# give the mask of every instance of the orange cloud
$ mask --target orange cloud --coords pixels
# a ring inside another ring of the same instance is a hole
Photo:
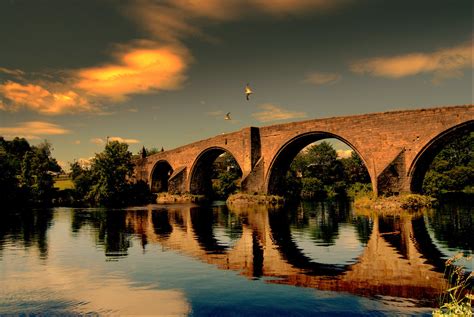
[[[130,16],[135,21],[156,38],[171,43],[180,43],[184,36],[197,35],[206,37],[199,26],[209,22],[221,22],[234,20],[243,17],[256,16],[257,18],[260,13],[281,16],[299,14],[305,14],[309,12],[319,10],[324,12],[350,2],[353,0],[237,0],[165,0],[160,2],[151,0],[136,0],[124,10],[125,14]]]
[[[303,118],[307,116],[305,112],[294,112],[286,110],[273,104],[267,103],[268,104],[263,104],[258,107],[263,110],[252,114],[255,119],[261,122],[267,122],[281,120],[286,120],[290,119]]]
[[[10,69],[2,67],[0,67],[0,73],[2,73],[16,77],[21,77],[25,75],[25,74],[22,70],[16,69]]]
[[[70,131],[58,125],[52,123],[39,121],[31,121],[27,122],[24,122],[12,127],[0,127],[0,135],[8,138],[19,137],[23,137],[27,139],[39,139],[43,136],[50,135],[61,135],[70,133]]]
[[[111,141],[117,141],[121,143],[134,144],[140,143],[141,141],[136,139],[126,138],[124,138],[115,136],[113,137],[108,137],[108,140]],[[106,143],[106,140],[105,140],[101,138],[93,138],[89,140],[91,141],[90,142],[97,145],[102,145]]]
[[[52,92],[40,85],[32,84],[23,84],[11,81],[8,81],[0,85],[0,94],[9,102],[3,104],[2,109],[3,110],[15,111],[23,107],[45,114],[53,115],[63,113],[68,113],[77,112],[81,110],[91,110],[92,108],[91,104],[84,98],[72,90],[65,90],[61,92]]]
[[[145,48],[129,48],[124,52],[118,55],[118,62],[102,66],[82,69],[78,71],[75,75],[78,79],[74,86],[91,96],[108,98],[117,101],[124,100],[127,95],[162,90],[174,90],[180,88],[186,77],[184,74],[190,60],[189,56],[184,49],[173,46],[161,46],[163,47]]]
[[[463,76],[462,68],[472,68],[473,64],[473,54],[472,56],[473,45],[471,41],[468,42],[455,47],[442,49],[431,53],[413,53],[390,57],[379,57],[358,61],[350,65],[352,71],[359,74],[369,74],[373,76],[395,78],[395,79],[425,73],[433,73],[434,76],[432,81],[436,84],[447,78],[459,78]]]
[[[316,85],[333,84],[341,80],[342,76],[341,75],[337,73],[321,72],[315,72],[307,74],[306,78],[304,82]]]

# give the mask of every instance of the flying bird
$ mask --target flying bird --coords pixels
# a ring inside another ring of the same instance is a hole
[[[249,100],[250,93],[251,95],[253,92],[249,86],[248,82],[245,88],[246,100]]]
[[[230,113],[229,111],[225,116],[225,118],[223,119],[227,120],[231,120]]]

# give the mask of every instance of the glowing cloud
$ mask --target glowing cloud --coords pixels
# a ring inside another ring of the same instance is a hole
[[[142,141],[135,139],[124,138],[118,137],[109,137],[109,141],[117,141],[121,143],[134,144],[140,143]]]
[[[440,83],[442,80],[450,78],[459,78],[463,76],[462,68],[473,68],[473,54],[472,56],[473,45],[471,41],[455,47],[442,49],[431,53],[413,53],[389,57],[380,57],[357,61],[350,65],[351,70],[358,74],[369,74],[373,76],[392,78],[400,78],[425,73],[433,73],[434,76],[432,82],[436,84]]]
[[[142,141],[135,139],[124,138],[115,136],[113,137],[108,137],[108,140],[111,141],[117,141],[121,143],[134,144],[140,143]],[[101,138],[92,138],[91,140],[90,138],[90,142],[97,145],[102,145],[106,143],[106,140],[105,140]]]
[[[34,84],[23,84],[11,81],[8,81],[0,85],[0,94],[9,102],[2,105],[2,110],[12,111],[16,111],[23,107],[47,115],[55,115],[63,113],[72,113],[80,111],[90,111],[93,107],[89,102],[74,91],[62,89],[62,91],[53,92],[40,85]]]
[[[27,122],[24,122],[12,127],[0,127],[0,135],[8,138],[15,137],[23,137],[27,139],[39,139],[43,136],[54,135],[61,135],[70,133],[70,131],[58,125],[52,123],[39,121],[31,121]]]
[[[136,0],[123,11],[157,39],[171,43],[181,43],[182,38],[189,35],[196,35],[207,37],[202,31],[199,26],[207,22],[222,22],[235,20],[242,17],[257,16],[262,13],[279,16],[302,14],[306,14],[311,11],[327,11],[350,2],[352,0],[248,0],[244,1],[238,0],[165,0],[160,2],[151,0]]]
[[[314,72],[307,74],[307,75],[304,81],[304,82],[316,85],[333,84],[341,80],[342,76],[341,75],[337,73],[321,72]]]
[[[163,47],[139,48],[132,47],[127,48],[124,52],[117,54],[117,63],[82,69],[75,74],[79,81],[74,84],[75,88],[85,91],[88,95],[96,97],[103,97],[118,101],[124,100],[127,95],[163,90],[174,90],[180,88],[186,77],[184,74],[187,68],[190,58],[185,49],[175,46],[161,46]]]
[[[283,109],[273,104],[268,103],[258,106],[263,111],[257,112],[252,114],[252,117],[261,122],[267,122],[281,120],[286,120],[290,119],[303,118],[307,116],[305,112],[294,112]]]

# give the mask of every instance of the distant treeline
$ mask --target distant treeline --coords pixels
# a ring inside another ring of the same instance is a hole
[[[71,205],[118,206],[149,203],[153,198],[146,183],[135,183],[129,182],[133,171],[132,154],[128,150],[127,144],[114,141],[107,144],[103,152],[96,154],[89,169],[84,169],[76,162],[71,165],[71,175],[74,185],[74,189],[57,190],[54,186],[54,176],[62,171],[56,160],[51,155],[51,144],[46,141],[35,146],[31,145],[23,138],[15,138],[9,142],[0,136],[0,186],[1,194],[0,202],[3,206],[22,207],[26,206]]]

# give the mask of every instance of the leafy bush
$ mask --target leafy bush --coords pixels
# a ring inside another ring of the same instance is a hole
[[[432,204],[433,199],[431,197],[422,195],[414,194],[407,194],[409,195],[404,195],[400,197],[401,208],[406,209],[411,209],[416,210],[425,207],[430,207]]]

